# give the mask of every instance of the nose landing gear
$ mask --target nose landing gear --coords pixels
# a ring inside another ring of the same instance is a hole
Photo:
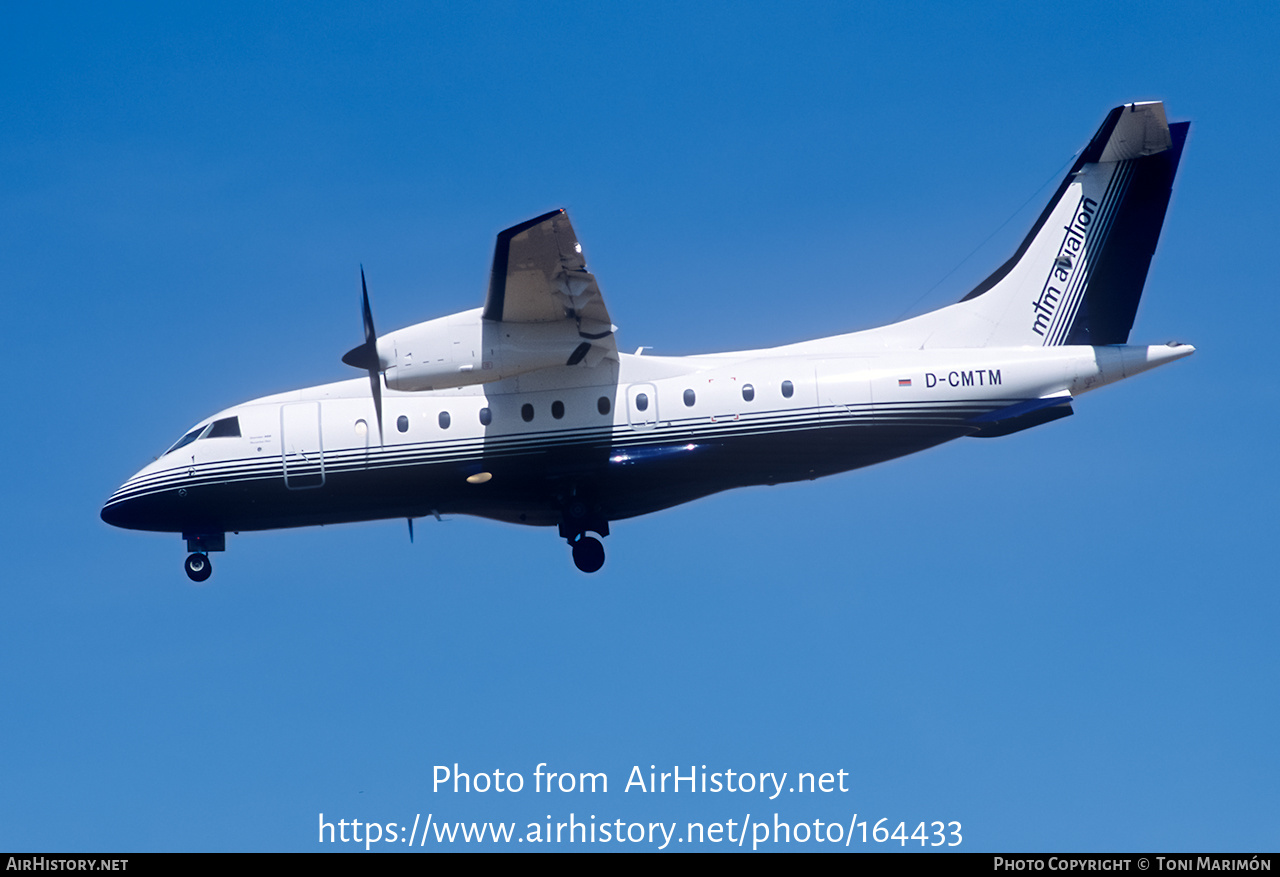
[[[187,550],[191,553],[187,558],[184,564],[184,568],[187,575],[193,582],[204,582],[211,576],[212,568],[208,553],[214,551],[225,551],[225,533],[184,533],[183,537],[187,544]]]
[[[185,562],[184,567],[187,575],[193,582],[203,582],[210,577],[212,570],[211,562],[206,554],[197,552],[189,555]]]

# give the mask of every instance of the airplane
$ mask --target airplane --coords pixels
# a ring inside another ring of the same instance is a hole
[[[181,533],[189,551],[184,570],[197,583],[211,576],[210,553],[225,550],[226,533],[382,519],[415,519],[453,513],[558,529],[583,573],[601,569],[610,524],[733,488],[813,479],[886,461],[963,437],[1002,437],[1067,417],[1078,395],[1194,353],[1188,344],[1137,346],[1127,344],[1190,123],[1168,124],[1162,102],[1138,102],[1114,108],[1077,159],[1012,257],[955,304],[882,327],[766,349],[676,357],[620,353],[612,319],[565,210],[553,211],[499,232],[484,306],[378,335],[361,266],[364,341],[342,358],[366,376],[255,399],[205,418],[114,492],[100,511],[104,522],[124,528]]]

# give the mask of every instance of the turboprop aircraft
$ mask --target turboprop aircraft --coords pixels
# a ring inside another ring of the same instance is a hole
[[[878,463],[960,438],[1004,436],[1070,415],[1077,395],[1193,353],[1190,345],[1131,346],[1127,343],[1190,123],[1168,124],[1161,102],[1115,107],[1074,164],[1013,256],[955,305],[879,328],[762,350],[674,357],[620,353],[612,319],[565,211],[557,209],[499,233],[484,307],[378,335],[362,270],[364,342],[342,358],[367,376],[260,398],[214,414],[187,431],[174,445],[118,488],[101,510],[103,520],[119,527],[181,533],[187,544],[186,573],[197,582],[210,576],[209,552],[224,550],[226,532],[399,518],[412,519],[448,512],[558,529],[582,572],[600,569],[610,524],[731,488],[811,479]]]

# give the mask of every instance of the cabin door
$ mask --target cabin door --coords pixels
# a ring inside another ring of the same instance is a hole
[[[281,409],[281,441],[285,487],[292,489],[318,488],[324,484],[325,476],[321,431],[320,402],[284,404]]]
[[[631,384],[627,391],[628,417],[629,422],[632,427],[639,430],[652,429],[658,424],[658,404],[656,387],[651,383]]]

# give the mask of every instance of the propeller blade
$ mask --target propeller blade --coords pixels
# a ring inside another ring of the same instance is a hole
[[[361,273],[363,300],[363,319],[366,344],[376,344],[376,334],[373,321],[363,266],[361,264]]]
[[[371,368],[369,371],[370,382],[378,428],[380,445],[384,444],[381,389],[381,378],[379,373],[376,368]]]
[[[362,315],[365,338],[364,343],[347,352],[342,358],[344,363],[368,371],[378,428],[380,445],[384,443],[383,422],[382,424],[381,365],[377,350],[377,337],[374,325],[364,271],[361,264],[362,297]]]
[[[353,349],[343,356],[343,362],[363,370],[378,369],[380,365],[377,354],[376,343],[377,337],[371,310],[363,266],[361,266],[362,294],[362,314],[365,342]]]

